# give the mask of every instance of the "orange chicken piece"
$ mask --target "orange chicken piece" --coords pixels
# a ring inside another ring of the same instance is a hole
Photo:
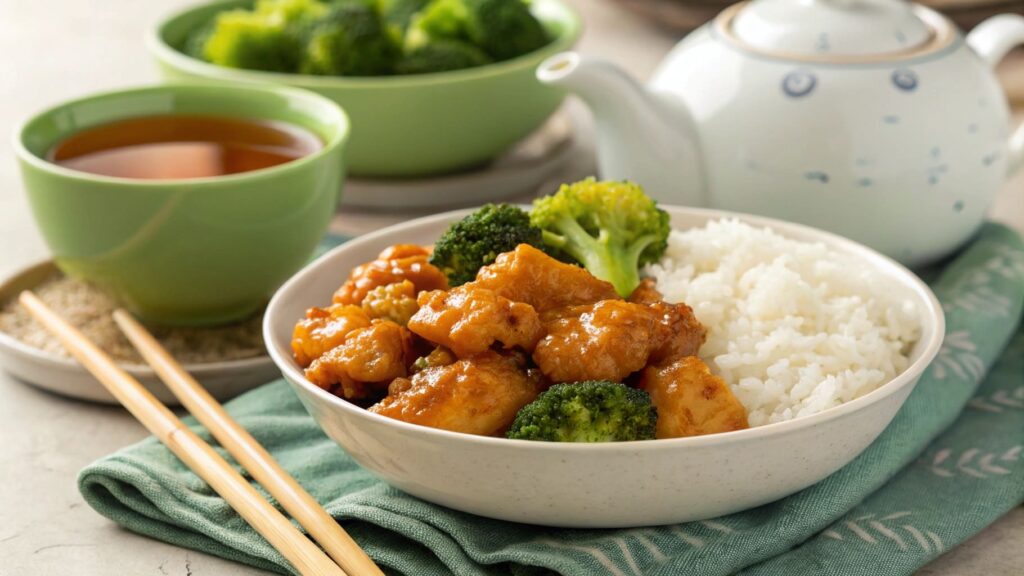
[[[356,306],[340,305],[333,305],[326,309],[314,307],[307,310],[305,319],[299,321],[294,328],[291,344],[296,362],[303,367],[307,367],[315,360],[330,350],[342,344],[349,333],[356,329],[370,326],[370,319],[362,309]]]
[[[650,362],[655,363],[669,362],[683,357],[696,355],[706,339],[706,330],[697,319],[689,306],[683,303],[671,304],[664,302],[662,294],[657,290],[655,279],[645,277],[629,297],[627,301],[648,305],[659,317],[661,322],[667,329],[667,340],[651,355]]]
[[[693,312],[692,308],[684,303],[673,304],[659,302],[648,306],[657,315],[661,324],[665,329],[665,339],[662,343],[651,355],[650,362],[660,364],[674,361],[680,358],[697,355],[706,338],[706,329],[697,319]]]
[[[447,279],[443,273],[428,262],[430,251],[424,247],[408,244],[398,244],[385,249],[376,260],[360,265],[352,270],[347,281],[334,293],[333,302],[340,304],[352,304],[359,305],[370,291],[377,287],[408,280],[414,285],[416,292],[424,290],[444,289],[448,287]]]
[[[656,281],[652,278],[643,278],[638,286],[634,290],[627,299],[630,302],[641,304],[655,304],[663,301],[663,295],[656,289]]]
[[[418,300],[420,308],[409,321],[408,326],[410,330],[421,337],[450,349],[459,357],[466,357],[486,351],[497,341],[507,348],[518,346],[531,351],[542,335],[541,321],[537,313],[529,304],[514,302],[490,290],[476,287],[467,284],[448,291],[439,290],[420,293]]]
[[[459,360],[450,365],[429,367],[417,372],[410,379],[398,378],[389,386],[389,395],[368,409],[372,412],[407,422],[440,429],[479,435],[496,435],[508,428],[521,408],[535,399],[540,392],[540,383],[532,377],[512,358],[489,351],[471,358]]]
[[[639,386],[650,394],[652,404],[657,408],[658,414],[656,437],[660,439],[701,435],[745,429],[748,425],[746,409],[736,398],[725,381],[711,373],[707,365],[699,357],[690,356],[675,361],[665,366],[652,366],[645,369],[641,375]]]
[[[647,306],[619,300],[603,300],[593,304],[568,307],[548,312],[542,318],[546,334],[536,346],[532,357],[545,376],[555,383],[591,380],[605,380],[620,382],[630,374],[644,367],[651,353],[666,340],[667,335],[656,314]]]
[[[360,399],[384,393],[390,380],[405,376],[413,355],[411,334],[404,327],[387,320],[374,320],[370,326],[358,329],[349,334],[344,343],[328,352],[311,364],[304,374],[312,383],[347,399]]]
[[[514,251],[500,254],[493,264],[481,268],[475,280],[467,285],[489,289],[510,300],[529,304],[539,312],[573,305],[590,304],[598,301],[619,298],[612,284],[596,278],[582,267],[564,263],[527,244],[520,244]]]

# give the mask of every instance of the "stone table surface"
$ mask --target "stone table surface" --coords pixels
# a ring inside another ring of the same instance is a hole
[[[83,501],[74,485],[77,473],[86,463],[145,437],[144,429],[120,408],[79,402],[36,390],[0,373],[0,503],[0,576],[103,575],[243,575],[263,572],[129,533],[93,512]],[[6,138],[20,119],[42,107],[98,90],[157,82],[156,71],[143,47],[143,31],[162,15],[195,0],[108,0],[104,3],[75,0],[24,1],[0,0],[0,133]],[[675,40],[620,8],[612,0],[570,0],[583,14],[587,27],[581,49],[626,65],[639,76],[646,76]],[[1024,511],[1021,507],[921,570],[920,575],[1016,575],[1024,564]],[[9,144],[0,158],[0,277],[45,257],[48,251],[32,223]],[[993,209],[993,216],[1024,230],[1024,175],[1009,183]],[[337,232],[358,233],[413,216],[406,214],[365,214],[346,212],[334,221]],[[589,130],[587,117],[575,113],[584,141]],[[1020,78],[1009,70],[1010,81]]]

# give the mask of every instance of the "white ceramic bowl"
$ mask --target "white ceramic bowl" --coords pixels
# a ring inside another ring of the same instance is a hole
[[[942,310],[928,286],[899,264],[852,241],[811,228],[758,217],[701,209],[666,207],[676,228],[700,227],[713,218],[734,217],[754,225],[767,226],[790,238],[821,242],[838,251],[851,254],[866,267],[875,268],[889,283],[906,288],[921,311],[923,334],[911,353],[911,365],[893,380],[861,398],[811,416],[736,432],[688,438],[621,443],[583,444],[533,442],[461,434],[414,425],[373,414],[328,393],[308,382],[290,354],[290,337],[293,326],[309,306],[326,304],[352,267],[374,258],[385,246],[400,242],[432,244],[449,223],[468,213],[459,211],[428,217],[380,230],[338,247],[299,272],[276,293],[267,310],[263,331],[270,354],[318,424],[361,465],[393,486],[422,499],[467,512],[498,519],[551,526],[601,528],[667,524],[716,517],[771,502],[820,481],[861,453],[889,424],[940,347],[944,331]]]

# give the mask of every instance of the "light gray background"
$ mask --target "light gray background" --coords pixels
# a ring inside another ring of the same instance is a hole
[[[0,547],[0,576],[96,575],[234,575],[263,573],[199,553],[174,547],[123,531],[85,506],[75,486],[76,474],[86,463],[146,436],[141,426],[119,408],[82,403],[34,390],[0,373]],[[156,82],[156,72],[142,44],[143,31],[166,13],[195,0],[0,0],[0,136],[7,139],[20,119],[42,107],[94,91]],[[587,52],[615,60],[644,78],[675,40],[623,11],[611,0],[568,0],[582,11],[588,29],[580,47]],[[1024,511],[1020,508],[921,571],[921,575],[1018,574],[1024,563]],[[32,222],[7,140],[0,155],[0,277],[46,256],[47,251]],[[1024,231],[1024,175],[1007,185],[992,213]],[[398,220],[395,216],[346,213],[335,219],[336,232],[361,233]],[[584,137],[589,129],[584,119],[580,128]]]

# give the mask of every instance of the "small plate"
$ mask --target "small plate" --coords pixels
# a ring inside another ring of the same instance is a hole
[[[363,179],[353,176],[345,181],[341,202],[341,206],[366,210],[389,210],[418,211],[471,206],[513,198],[535,190],[577,155],[593,153],[581,149],[575,139],[569,114],[563,108],[538,130],[500,158],[475,170],[433,177],[413,179]]]
[[[5,333],[0,332],[0,366],[10,374],[31,385],[69,397],[109,404],[117,403],[107,390],[80,365],[75,360],[48,353],[28,345]],[[184,365],[185,369],[194,377],[218,400],[227,399],[279,377],[280,373],[268,355],[240,360]],[[28,267],[0,283],[0,303],[17,297],[21,291],[34,288],[59,271],[51,259]],[[123,369],[138,380],[161,401],[169,405],[179,405],[178,401],[148,366],[122,365]]]

